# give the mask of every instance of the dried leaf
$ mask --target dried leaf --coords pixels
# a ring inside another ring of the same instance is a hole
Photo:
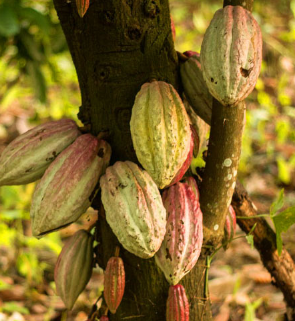
[[[83,17],[86,13],[89,7],[90,0],[76,0],[77,9],[78,13],[79,14],[82,19]]]

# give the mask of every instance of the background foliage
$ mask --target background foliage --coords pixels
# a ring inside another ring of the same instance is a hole
[[[51,0],[1,0],[0,8],[0,151],[19,134],[40,123],[53,119],[69,117],[77,121],[78,108],[80,104],[80,97],[76,74]],[[262,29],[264,44],[264,56],[261,74],[254,91],[247,100],[247,123],[243,139],[243,145],[239,176],[253,199],[260,213],[269,213],[271,204],[283,187],[285,191],[285,208],[295,205],[295,89],[295,0],[260,1],[256,0],[253,12]],[[98,268],[85,293],[80,298],[73,313],[66,317],[61,301],[54,295],[53,269],[56,258],[61,249],[62,239],[72,234],[76,229],[91,223],[96,214],[92,209],[75,225],[59,233],[54,233],[39,240],[31,237],[29,213],[34,184],[24,186],[0,187],[0,320],[53,320],[58,316],[63,320],[85,320],[86,314],[101,292],[101,273]],[[271,285],[269,277],[259,264],[258,254],[249,248],[243,238],[232,243],[227,252],[217,256],[210,273],[210,281],[214,313],[217,317],[221,315],[227,320],[273,320],[284,312],[282,297]],[[222,6],[222,1],[181,0],[171,0],[171,12],[176,28],[175,48],[181,52],[188,50],[200,51],[203,35],[215,11]],[[282,236],[295,260],[294,227]],[[249,264],[257,268],[256,275],[247,274]],[[242,275],[247,275],[254,284],[251,289],[246,287],[248,281]],[[229,282],[220,284],[220,276]],[[260,284],[267,287],[262,291]],[[248,294],[255,289],[256,294]],[[221,288],[224,295],[220,296]]]

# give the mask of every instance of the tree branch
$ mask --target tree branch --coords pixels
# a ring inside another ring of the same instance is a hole
[[[264,218],[253,218],[251,219],[238,219],[238,224],[245,233],[249,233],[255,224],[257,224],[252,234],[254,235],[254,242],[255,246],[259,252],[263,263],[274,279],[274,283],[282,292],[287,305],[287,314],[288,320],[295,320],[295,265],[290,255],[284,247],[280,256],[278,255],[276,243],[276,235]],[[237,216],[242,216],[251,217],[257,215],[257,213],[250,198],[246,191],[240,183],[238,183],[233,196],[232,204],[236,212]]]

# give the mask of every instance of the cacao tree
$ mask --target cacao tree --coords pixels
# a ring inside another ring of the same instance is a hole
[[[171,272],[164,268],[169,241],[165,238],[163,243],[167,248],[161,248],[156,255],[156,260],[152,257],[161,245],[149,244],[148,250],[138,253],[135,244],[139,241],[136,234],[129,234],[129,248],[120,244],[125,237],[125,230],[117,230],[116,219],[123,203],[131,203],[142,197],[146,199],[150,196],[140,190],[142,184],[146,184],[155,189],[154,195],[160,200],[159,192],[131,161],[144,166],[146,150],[139,152],[145,132],[141,126],[146,120],[131,112],[134,102],[141,99],[139,92],[145,83],[150,83],[151,91],[165,83],[171,84],[181,96],[185,92],[189,102],[193,105],[193,101],[186,90],[186,84],[179,77],[187,72],[183,63],[192,53],[180,54],[175,51],[171,26],[168,0],[79,0],[73,1],[53,0],[77,73],[81,92],[82,102],[78,116],[85,126],[83,130],[106,140],[112,148],[111,165],[99,183],[101,188],[92,205],[98,209],[98,219],[96,227],[96,263],[107,271],[105,283],[110,291],[105,293],[105,302],[97,316],[105,319],[106,303],[113,314],[109,315],[109,320],[179,320],[212,320],[207,282],[210,257],[222,243],[225,225],[228,239],[232,239],[236,222],[234,211],[231,207],[231,217],[227,216],[234,192],[233,205],[237,213],[242,212],[244,216],[255,216],[255,212],[245,193],[235,189],[246,109],[244,99],[254,87],[260,68],[261,58],[256,55],[259,50],[250,53],[247,61],[254,66],[247,69],[242,68],[233,82],[238,83],[240,95],[235,101],[223,97],[226,85],[214,94],[215,85],[228,76],[222,74],[223,68],[216,68],[214,76],[203,77],[211,93],[217,100],[207,96],[208,109],[203,118],[211,127],[210,137],[205,169],[201,174],[200,195],[190,179],[174,185],[170,192],[163,192],[163,202],[166,209],[181,203],[173,194],[174,189],[180,190],[190,199],[186,202],[200,214],[200,206],[203,214],[196,220],[190,243],[195,242],[195,237],[202,237],[203,247],[192,260],[196,264],[190,272],[180,270],[172,277]],[[295,320],[295,287],[294,262],[283,248],[281,259],[276,253],[275,235],[264,221],[253,218],[248,224],[241,220],[237,221],[246,232],[252,231],[255,243],[260,252],[264,263],[274,276],[284,294],[288,309],[287,320]],[[55,275],[58,284],[57,290],[70,310],[77,296],[69,298],[65,289],[77,270],[82,269],[85,274],[82,285],[78,279],[70,286],[80,292],[90,278],[93,237],[85,231],[73,236],[73,242],[65,246],[58,260]],[[43,177],[35,192],[31,213],[34,235],[41,236],[77,219],[75,215],[56,225],[49,225],[54,214],[49,206],[41,207],[41,200],[46,199],[42,181],[48,182],[53,173],[67,171],[63,163],[54,162]],[[69,145],[75,139],[77,140],[67,149],[68,153],[81,141],[88,140],[95,145],[89,155],[89,166],[83,167],[82,176],[88,181],[88,167],[95,168],[96,176],[104,171],[109,161],[110,149],[107,143],[101,140],[99,147],[96,139],[88,134],[81,135],[72,129]],[[261,47],[260,37],[256,42],[255,36],[260,33],[258,25],[251,18],[253,0],[225,0],[223,6],[232,11],[247,9],[243,22],[234,19],[232,27],[241,30],[248,27],[252,45]],[[135,174],[132,179],[137,187],[134,200],[121,200],[120,195],[116,194],[116,186],[110,183],[118,168],[143,176],[138,184]],[[212,66],[219,48],[212,50],[209,42],[204,41],[203,56],[194,58],[190,64]],[[67,195],[60,193],[59,201],[68,205],[76,197],[80,197],[79,188],[70,179]],[[73,270],[69,273],[67,253],[81,247],[88,265],[83,267],[82,259],[72,261]],[[92,177],[89,192],[80,209],[73,207],[72,214],[86,209],[92,200],[97,177]],[[157,206],[159,217],[154,216],[151,220],[163,225],[165,213],[161,200]],[[215,43],[226,46],[227,29],[216,33]],[[192,157],[192,149],[185,163],[176,177],[180,177],[187,169]],[[192,142],[194,137],[187,122],[185,134]],[[146,230],[151,237],[159,232],[147,224]],[[173,308],[177,305],[176,300],[184,305],[181,312]],[[181,260],[188,260],[191,254],[183,251]],[[46,204],[50,204],[58,196],[49,195]],[[177,101],[178,94],[171,92],[170,101]],[[119,291],[118,300],[113,300],[113,291]],[[234,59],[240,59],[241,52],[232,58],[231,65],[235,63]],[[111,217],[107,223],[105,212],[113,212]],[[162,189],[169,184],[161,181],[158,185]],[[36,175],[40,178],[44,172],[42,167]],[[191,218],[182,215],[181,219],[184,223]],[[225,70],[234,79],[234,70]],[[188,142],[185,151],[186,156],[191,146]],[[25,183],[30,181],[30,174],[26,174]],[[174,283],[170,287],[164,276]],[[120,258],[114,254],[120,247]],[[181,232],[174,232],[178,237],[182,237]],[[254,224],[259,230],[253,232]],[[98,161],[96,155],[103,154]],[[171,158],[170,163],[178,161]],[[117,279],[112,276],[118,272]],[[210,26],[218,30],[219,26]],[[151,112],[157,114],[157,108]],[[25,168],[26,173],[32,170]],[[243,41],[239,44],[243,49]]]

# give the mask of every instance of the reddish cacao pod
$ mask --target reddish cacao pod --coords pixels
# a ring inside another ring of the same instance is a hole
[[[101,316],[100,319],[100,321],[109,321],[109,318],[108,317],[104,315],[105,316]]]
[[[199,201],[200,197],[200,195],[199,191],[198,186],[195,179],[191,176],[190,177],[186,177],[183,182],[189,185],[192,189],[195,195],[197,200]]]
[[[184,55],[189,58],[193,56],[197,56],[199,59],[200,55],[198,52],[197,52],[189,50],[190,51],[187,51],[183,52]]]
[[[166,321],[189,321],[189,305],[185,290],[183,286],[179,284],[175,285],[171,285],[169,289],[167,302],[166,305]]]
[[[262,41],[261,32],[258,24],[250,12],[240,6],[228,6],[217,11],[205,33],[201,49],[201,60],[203,75],[205,81],[212,96],[213,96],[224,105],[235,105],[246,98],[251,92],[255,86],[260,71],[262,58]]]
[[[89,134],[85,134],[77,138],[75,142],[63,151],[48,168],[36,188],[33,197],[31,208],[32,230],[34,236],[39,237],[64,227],[76,221],[87,209],[91,204],[93,192],[94,192],[100,177],[104,172],[109,163],[111,152],[110,146],[103,140],[98,141],[97,138]]]
[[[41,178],[45,171],[55,158],[77,138],[81,134],[77,126],[73,120],[67,119],[60,119],[62,120],[48,122],[32,129],[21,135],[11,142],[3,151],[0,158],[0,185],[20,185],[33,182]]]
[[[101,187],[102,202],[104,206],[106,214],[106,219],[119,241],[126,250],[142,258],[148,258],[152,257],[161,245],[165,234],[166,226],[166,211],[163,205],[160,193],[156,185],[147,172],[141,169],[135,164],[129,161],[124,162],[117,162],[112,166],[108,167],[105,175],[101,177],[100,183]]]
[[[57,293],[62,299],[67,309],[71,310],[75,303],[79,295],[85,288],[91,276],[93,259],[93,242],[94,240],[91,234],[84,230],[79,230],[69,239],[63,248],[58,258],[55,266],[54,277]]]
[[[83,18],[83,17],[86,13],[89,7],[90,1],[91,0],[76,0],[76,4],[78,13],[81,18]]]
[[[123,261],[120,257],[112,257],[108,261],[104,276],[104,297],[108,307],[111,313],[115,314],[117,309],[120,304],[124,294],[125,284],[125,273]]]
[[[164,191],[162,198],[168,216],[164,240],[159,250],[155,256],[156,263],[163,272],[167,280],[171,284],[177,284],[195,265],[200,255],[203,239],[202,214],[199,203],[193,190],[188,184],[179,182]]]
[[[226,248],[229,242],[230,243],[234,237],[235,236],[236,228],[236,214],[232,206],[233,205],[230,205],[228,211],[228,215],[227,213],[225,223],[224,230],[224,234],[223,243]]]

